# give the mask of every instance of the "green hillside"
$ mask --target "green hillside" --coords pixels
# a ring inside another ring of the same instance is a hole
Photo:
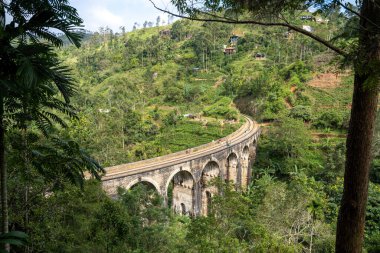
[[[159,32],[171,27],[156,27],[136,31],[123,35],[105,34],[95,34],[86,40],[80,49],[69,47],[63,48],[59,53],[65,63],[74,69],[75,77],[80,83],[79,93],[74,102],[80,110],[78,122],[74,121],[70,133],[72,137],[81,141],[104,166],[114,165],[158,156],[203,144],[230,134],[241,125],[239,114],[231,99],[224,94],[221,85],[225,77],[225,70],[206,70],[200,67],[196,52],[193,48],[193,39],[176,39],[169,36],[160,36]],[[188,31],[188,38],[193,30],[194,34],[200,26],[187,24],[182,29]],[[224,57],[219,45],[215,53],[222,61]],[[227,41],[229,32],[225,31],[225,36],[218,38],[219,41]],[[181,30],[177,33],[185,33]],[[186,115],[192,115],[189,119]]]
[[[103,30],[87,38],[80,49],[66,47],[59,51],[61,58],[73,69],[80,86],[79,94],[74,101],[80,111],[80,124],[73,122],[73,126],[80,125],[71,129],[71,136],[81,141],[104,166],[113,165],[157,156],[205,143],[224,136],[237,129],[240,125],[238,113],[232,101],[238,102],[240,98],[249,97],[249,103],[254,105],[255,110],[242,111],[253,116],[257,120],[271,120],[286,111],[285,95],[299,104],[300,97],[313,92],[299,89],[302,93],[295,95],[288,91],[293,82],[306,82],[311,76],[313,72],[311,61],[313,57],[323,52],[323,48],[299,35],[287,37],[284,29],[267,29],[211,23],[198,23],[186,21],[179,21],[170,26],[146,28],[123,34],[116,34],[109,30]],[[258,94],[249,86],[263,75],[277,83],[272,83]],[[335,25],[318,24],[314,23],[312,27],[322,34],[329,29],[336,29]],[[303,73],[295,72],[286,64],[299,59]],[[236,50],[235,54],[225,55],[222,49],[232,45]],[[128,129],[131,114],[135,118],[134,129]],[[288,71],[287,75],[295,75],[290,77],[282,75],[282,79],[278,81],[277,74]],[[235,34],[239,36],[237,44],[230,41],[230,37]],[[258,52],[267,56],[264,60],[254,58]],[[184,118],[186,114],[197,115],[195,120]],[[162,144],[165,139],[178,140],[178,144],[166,141]],[[213,129],[213,125],[218,126],[223,125],[222,130]],[[198,132],[190,131],[195,124]],[[175,130],[177,123],[181,131]],[[163,35],[163,31],[169,31],[168,34]]]

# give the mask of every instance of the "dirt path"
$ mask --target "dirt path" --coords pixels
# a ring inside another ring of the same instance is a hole
[[[266,122],[264,123],[259,123],[260,128],[261,127],[264,127],[273,125],[273,122]]]
[[[225,80],[223,78],[219,78],[215,83],[213,86],[214,88],[218,88]]]
[[[194,81],[207,81],[210,79],[198,78],[193,78]]]
[[[285,105],[287,109],[291,109],[293,108],[292,104],[287,100],[289,99],[285,99]],[[295,86],[291,86],[290,88],[290,92],[294,94],[297,89],[297,87]]]
[[[313,138],[317,139],[330,138],[345,138],[348,136],[345,134],[327,133],[313,132],[310,134],[314,137]]]

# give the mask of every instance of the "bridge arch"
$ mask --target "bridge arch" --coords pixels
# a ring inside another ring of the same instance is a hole
[[[195,180],[193,175],[189,170],[176,169],[171,175],[166,183],[165,189],[166,191],[166,197],[172,197],[168,201],[169,206],[177,213],[184,215],[194,215],[195,193]]]
[[[203,166],[202,173],[202,180],[206,177],[209,179],[219,177],[221,172],[219,162],[218,163],[216,159],[214,159],[209,161]],[[202,183],[203,185],[203,182]]]
[[[218,193],[218,190],[216,186],[210,184],[213,180],[221,176],[221,169],[219,164],[215,160],[211,160],[206,163],[202,170],[201,177],[201,211],[203,215],[208,215],[210,211],[212,196]]]
[[[210,162],[212,162],[216,163],[219,167],[219,168],[221,167],[220,164],[221,163],[218,159],[213,156],[211,156],[208,161],[204,162],[203,166],[200,168],[202,168],[202,172]]]
[[[133,187],[140,183],[146,183],[152,186],[153,186],[157,193],[161,195],[160,187],[159,186],[157,182],[156,182],[152,179],[148,177],[140,177],[142,178],[137,178],[129,183],[125,188],[126,190],[130,190]]]
[[[254,147],[257,145],[257,138],[255,135],[255,139],[254,137],[252,144]]]
[[[238,156],[235,152],[231,152],[227,157],[225,179],[227,182],[231,181],[235,184],[237,183],[238,169]]]
[[[168,179],[165,184],[165,189],[167,194],[167,190],[169,186],[175,175],[181,172],[186,172],[190,174],[194,182],[195,182],[195,178],[191,171],[189,171],[191,170],[186,168],[184,169],[180,167],[181,168],[176,168],[170,175],[168,178]]]

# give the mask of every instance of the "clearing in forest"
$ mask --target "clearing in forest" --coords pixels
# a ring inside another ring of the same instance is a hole
[[[312,87],[319,88],[323,89],[336,88],[341,85],[341,76],[333,73],[324,73],[320,74],[317,74],[312,80],[308,82],[308,85]]]

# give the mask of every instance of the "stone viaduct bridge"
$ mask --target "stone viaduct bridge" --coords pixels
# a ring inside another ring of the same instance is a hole
[[[217,189],[208,183],[213,179],[217,177],[223,180],[229,181],[239,187],[245,188],[250,181],[251,170],[256,154],[257,141],[261,131],[258,125],[248,117],[244,116],[246,121],[238,130],[228,136],[204,145],[167,155],[137,162],[119,165],[106,168],[106,173],[102,179],[102,184],[104,189],[109,195],[113,196],[117,194],[117,188],[122,187],[128,189],[139,183],[145,183],[153,186],[160,195],[164,197],[165,203],[168,203],[168,198],[169,186],[172,191],[172,208],[179,213],[191,215],[207,215],[210,202],[213,195],[217,193]]]

